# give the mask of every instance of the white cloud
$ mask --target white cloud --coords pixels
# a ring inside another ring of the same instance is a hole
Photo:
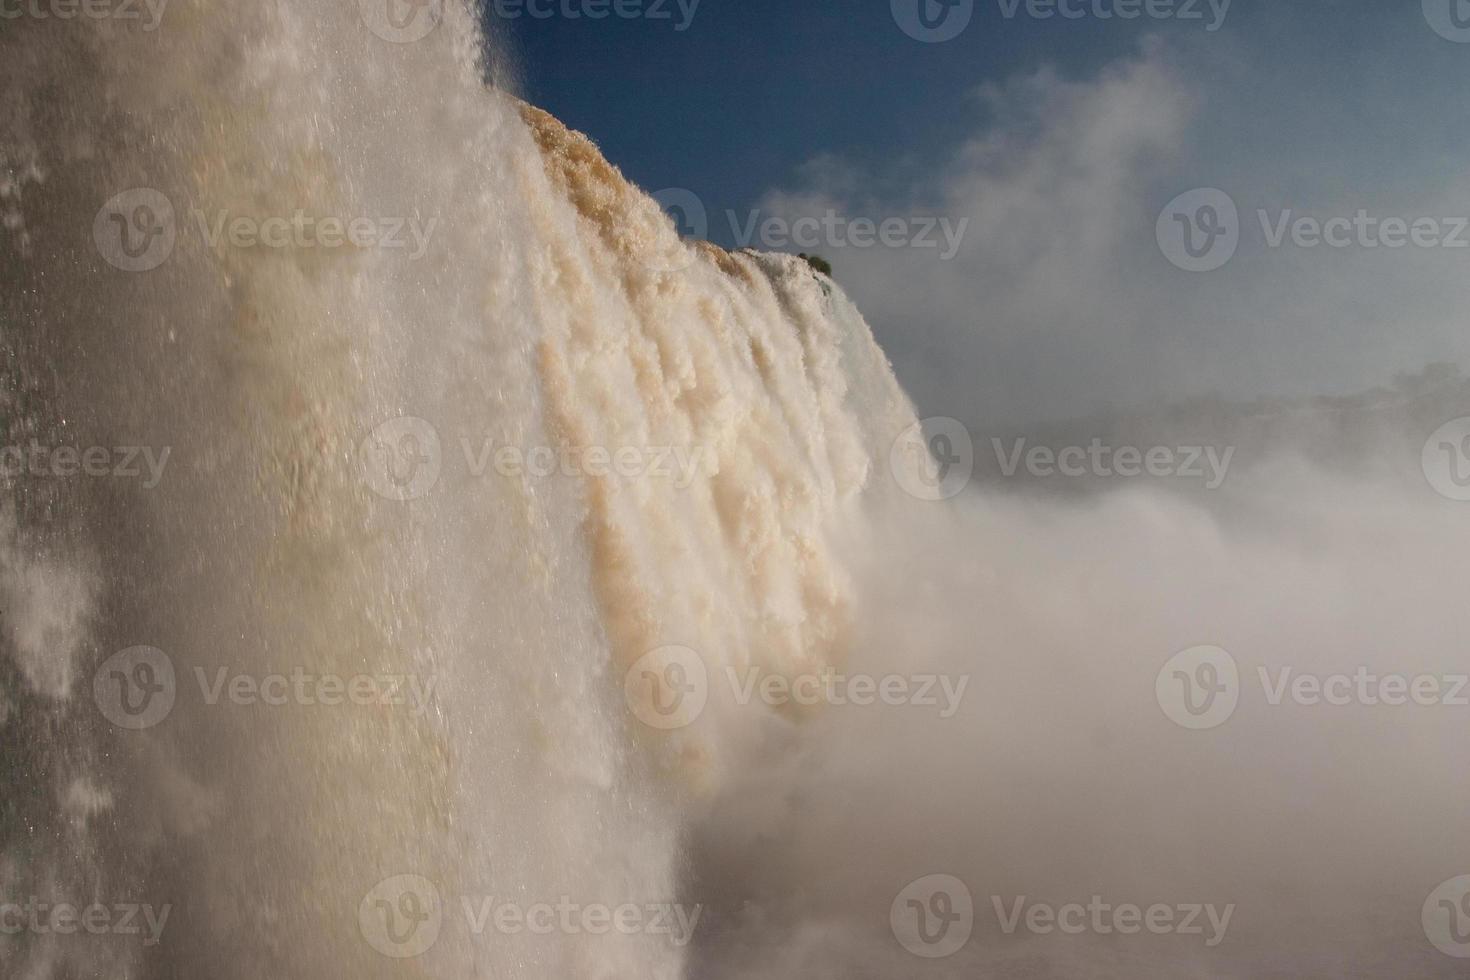
[[[797,186],[773,190],[760,204],[764,213],[794,219],[831,210],[856,218],[932,214],[969,222],[962,247],[950,262],[933,249],[824,247],[817,250],[834,263],[838,280],[863,309],[924,412],[991,424],[1082,415],[1111,407],[1134,407],[1202,393],[1303,395],[1356,390],[1435,360],[1463,360],[1470,352],[1457,312],[1470,294],[1456,268],[1468,253],[1449,250],[1267,249],[1257,209],[1351,215],[1361,208],[1409,217],[1470,211],[1447,178],[1441,186],[1398,187],[1303,181],[1295,137],[1273,140],[1267,120],[1305,111],[1317,93],[1285,111],[1261,105],[1261,124],[1242,129],[1242,114],[1262,98],[1259,67],[1246,56],[1213,57],[1203,81],[1196,60],[1151,39],[1135,54],[1080,82],[1047,69],[978,91],[973,134],[926,172],[907,159],[872,174],[827,154],[802,169]],[[1162,206],[1182,190],[1217,185],[1235,197],[1241,214],[1242,242],[1235,260],[1217,272],[1193,275],[1170,266],[1158,248],[1153,226]],[[1344,145],[1375,153],[1366,134],[1341,134]],[[1290,67],[1271,78],[1291,100]],[[1322,145],[1323,158],[1337,158],[1340,145]]]

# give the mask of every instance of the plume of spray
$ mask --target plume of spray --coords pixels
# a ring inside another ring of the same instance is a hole
[[[17,21],[0,38],[0,385],[7,447],[132,447],[153,464],[142,479],[3,469],[8,504],[0,512],[0,766],[0,896],[147,906],[157,914],[153,936],[0,935],[6,976],[629,977],[1088,975],[1228,975],[1407,962],[1420,976],[1452,972],[1423,939],[1417,897],[1470,860],[1453,832],[1467,789],[1451,765],[1455,711],[1353,707],[1320,713],[1248,699],[1219,731],[1185,732],[1159,712],[1153,679],[1171,652],[1205,642],[1233,650],[1243,668],[1452,670],[1457,652],[1452,596],[1464,522],[1449,502],[1371,471],[1356,478],[1285,453],[1253,465],[1213,502],[1133,491],[1048,503],[981,491],[944,506],[911,499],[894,445],[916,417],[858,311],[803,261],[682,242],[655,202],[626,183],[587,140],[503,91],[467,4],[416,5],[433,22],[410,40],[377,4],[283,5],[174,0],[156,30],[121,20]],[[1189,937],[1021,937],[986,927],[989,897],[1235,903],[1228,944],[1202,949]],[[839,671],[969,678],[950,715],[899,707],[768,704],[723,681],[753,673],[789,682]],[[891,906],[908,881],[939,871],[967,881],[977,900],[976,939],[943,960],[913,956],[895,936]],[[484,909],[557,904],[698,909],[683,932],[499,929]],[[234,680],[296,675],[409,679],[409,704],[342,705],[235,697]],[[708,678],[700,708],[674,698],[671,649]],[[146,683],[145,715],[112,712],[130,682]],[[325,219],[377,229],[331,245]]]

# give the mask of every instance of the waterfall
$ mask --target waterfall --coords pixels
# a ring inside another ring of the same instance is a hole
[[[0,973],[12,978],[683,977],[690,937],[677,929],[609,928],[586,908],[668,909],[684,900],[688,813],[717,792],[760,727],[721,686],[665,724],[685,670],[799,673],[842,664],[852,641],[854,594],[844,551],[889,489],[889,448],[914,415],[867,326],[839,289],[800,260],[684,242],[653,200],[626,182],[589,141],[486,81],[491,51],[467,5],[406,6],[389,4],[171,2],[161,17],[7,20],[0,35],[0,345],[5,501],[0,517],[0,898],[104,909],[108,931],[0,930]],[[481,913],[575,903],[575,926],[548,937]]]

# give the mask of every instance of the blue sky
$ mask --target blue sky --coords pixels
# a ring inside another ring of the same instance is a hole
[[[1033,19],[1020,12],[1008,19],[1000,1],[978,2],[970,26],[952,42],[920,44],[901,31],[886,0],[700,0],[686,30],[676,0],[668,0],[669,19],[499,18],[500,35],[511,40],[526,96],[595,138],[612,160],[643,187],[689,186],[715,206],[747,207],[806,160],[824,151],[871,163],[907,156],[941,157],[969,135],[982,110],[972,95],[978,87],[1052,64],[1065,76],[1084,78],[1135,50],[1145,33],[1196,51],[1207,73],[1214,49],[1253,53],[1293,88],[1233,119],[1237,137],[1290,144],[1306,138],[1339,143],[1334,126],[1355,121],[1376,128],[1385,140],[1410,139],[1435,145],[1448,154],[1464,149],[1464,83],[1470,80],[1470,49],[1452,45],[1425,29],[1414,1],[1234,0],[1217,32],[1206,29],[1214,14],[1200,1],[1201,20]],[[1426,105],[1440,97],[1441,125],[1402,111],[1397,96],[1420,85]],[[1362,160],[1371,176],[1382,158]],[[1350,167],[1365,155],[1354,152],[1345,161]]]
[[[499,19],[501,35],[512,39],[525,96],[596,139],[607,155],[634,181],[647,188],[688,186],[715,207],[749,207],[767,188],[784,180],[803,162],[823,151],[874,162],[900,155],[942,155],[967,135],[977,108],[971,94],[977,86],[1052,61],[1086,73],[1137,45],[1137,29],[1058,30],[1019,18],[1008,23],[997,10],[980,10],[963,36],[944,44],[919,43],[901,31],[886,0],[701,0],[686,30],[675,30],[682,17],[670,0],[670,20],[534,18]]]
[[[689,188],[712,215],[709,238],[735,245],[724,212],[775,214],[940,215],[970,220],[962,252],[950,260],[908,251],[823,248],[924,408],[957,416],[1066,415],[1201,394],[1297,396],[1358,390],[1433,361],[1470,359],[1470,340],[1459,313],[1470,302],[1469,251],[1266,248],[1256,213],[1299,215],[1469,215],[1470,47],[1435,32],[1435,17],[1453,34],[1452,3],[1470,21],[1467,0],[1233,0],[1187,0],[1199,17],[1098,18],[1129,0],[1061,0],[1084,16],[1039,18],[1005,0],[975,0],[969,25],[953,40],[925,44],[904,32],[891,0],[701,0],[684,31],[678,0],[667,0],[668,18],[500,18],[497,32],[515,54],[522,94],[592,136],[628,177],[647,189]],[[1176,194],[1201,187],[1223,188],[1240,208],[1240,251],[1223,270],[1197,276],[1162,261],[1153,221]]]

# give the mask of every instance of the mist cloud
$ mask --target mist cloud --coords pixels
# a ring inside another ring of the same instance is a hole
[[[1332,126],[1320,149],[1354,176],[1323,180],[1300,159],[1303,118],[1323,93],[1297,81],[1309,71],[1225,41],[1209,49],[1150,38],[1136,52],[1084,77],[1065,77],[1047,67],[973,93],[969,135],[943,158],[920,162],[902,157],[886,170],[870,171],[830,153],[814,157],[792,185],[769,192],[761,209],[788,221],[829,212],[875,219],[924,213],[970,224],[955,258],[945,262],[938,250],[826,243],[821,251],[870,320],[922,413],[990,424],[1071,417],[1210,394],[1232,398],[1353,392],[1434,361],[1464,362],[1470,351],[1460,313],[1470,296],[1458,269],[1469,251],[1446,246],[1385,248],[1271,245],[1282,221],[1352,219],[1364,210],[1375,220],[1436,219],[1442,231],[1467,212],[1461,179],[1400,147],[1401,167],[1370,181],[1362,176],[1385,166],[1370,130],[1357,134]],[[1239,245],[1228,265],[1206,273],[1186,273],[1162,253],[1154,227],[1163,207],[1183,191],[1216,186],[1231,196],[1239,211]],[[1404,112],[1437,127],[1423,92],[1404,90]]]

